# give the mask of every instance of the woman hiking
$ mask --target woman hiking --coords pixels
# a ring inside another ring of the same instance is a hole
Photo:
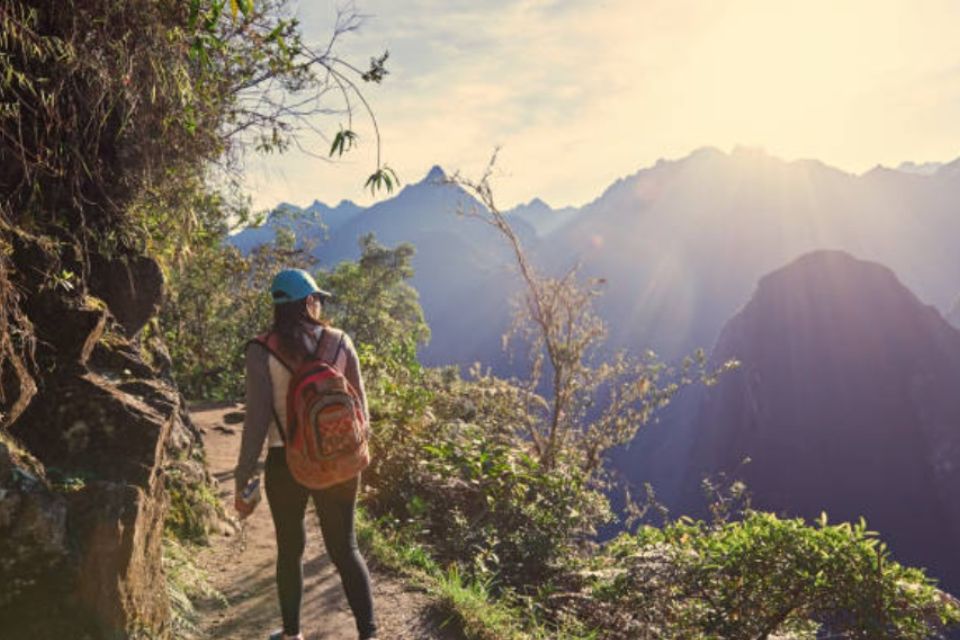
[[[270,332],[250,342],[246,352],[246,411],[239,458],[235,472],[236,494],[235,506],[241,518],[248,516],[256,506],[259,488],[253,475],[266,438],[269,447],[265,465],[265,490],[276,533],[277,551],[276,577],[283,628],[269,637],[273,640],[304,640],[299,621],[303,589],[302,558],[305,546],[305,511],[309,497],[315,505],[326,549],[341,578],[342,585],[357,625],[360,640],[374,639],[377,634],[368,569],[359,552],[355,532],[355,513],[359,483],[359,471],[369,458],[352,467],[357,454],[338,470],[353,475],[326,488],[309,488],[301,482],[305,477],[295,455],[297,446],[304,446],[302,433],[288,444],[288,387],[292,378],[320,361],[333,366],[337,373],[321,366],[324,375],[336,378],[356,402],[357,417],[365,430],[369,415],[357,354],[348,335],[327,325],[322,316],[323,304],[331,295],[320,289],[306,270],[286,269],[277,274],[271,286],[275,317]],[[365,435],[361,439],[363,457],[367,455]],[[291,403],[292,411],[300,417],[301,410]]]

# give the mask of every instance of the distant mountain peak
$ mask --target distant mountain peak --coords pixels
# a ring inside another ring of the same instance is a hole
[[[519,204],[508,211],[508,215],[524,215],[528,216],[535,215],[546,215],[555,212],[545,201],[538,197],[535,197],[528,202]]]
[[[759,146],[743,145],[736,145],[732,151],[731,156],[763,157],[772,157],[765,148]]]
[[[892,270],[882,264],[858,258],[844,250],[834,249],[820,249],[811,251],[796,258],[784,267],[767,274],[760,279],[758,285],[758,293],[765,293],[781,287],[785,278],[793,278],[804,279],[812,285],[820,286],[824,283],[834,282],[837,274],[841,273],[862,278],[866,277],[883,278],[890,287],[902,287]]]
[[[692,432],[698,435],[692,452],[685,456],[688,501],[698,493],[701,477],[739,469],[745,456],[752,460],[739,474],[750,489],[754,507],[811,519],[824,510],[839,521],[864,517],[887,536],[902,562],[926,566],[950,589],[960,584],[960,562],[955,542],[960,531],[960,470],[954,463],[960,450],[960,402],[955,389],[960,370],[960,334],[948,326],[935,310],[923,304],[887,267],[836,250],[809,253],[765,276],[751,300],[726,324],[713,354],[714,362],[738,359],[742,367],[721,379],[702,400]]]
[[[708,161],[713,159],[724,158],[729,156],[717,147],[709,146],[703,146],[695,149],[685,156],[678,158],[659,158],[654,165],[642,168],[637,172],[620,180],[634,178],[638,175],[650,170],[673,165],[681,165],[688,162],[699,161]]]
[[[862,174],[864,178],[865,177],[888,175],[896,172],[896,170],[890,168],[882,164],[877,164],[870,169]]]
[[[722,157],[727,155],[723,151],[716,147],[710,146],[704,146],[696,149],[691,152],[688,157],[692,158],[695,157]]]
[[[552,211],[552,208],[543,200],[539,197],[535,197],[525,205],[521,205],[530,210],[547,211]]]
[[[342,199],[336,206],[332,207],[318,199],[316,199],[305,209],[308,211],[337,211],[341,212],[347,210],[352,210],[362,208],[351,200],[347,199]]]
[[[918,163],[911,161],[900,162],[896,170],[905,173],[930,176],[936,174],[944,165],[944,163],[938,162],[928,162]]]
[[[446,180],[447,175],[440,165],[434,165],[429,171],[422,182],[427,183],[437,183]]]

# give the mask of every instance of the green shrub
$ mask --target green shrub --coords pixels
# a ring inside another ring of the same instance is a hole
[[[493,591],[489,582],[464,575],[455,564],[442,570],[426,548],[382,521],[373,522],[362,508],[358,518],[358,539],[364,551],[380,565],[400,574],[408,581],[423,589],[433,597],[437,613],[444,621],[443,626],[454,626],[459,634],[470,640],[538,640],[550,638],[563,638],[567,640],[592,640],[595,636],[585,631],[574,621],[564,627],[548,626],[529,608],[530,598],[517,597],[513,592]]]
[[[817,633],[865,640],[927,638],[945,625],[960,622],[960,610],[943,596],[921,570],[904,567],[892,560],[886,548],[863,523],[828,525],[825,516],[811,527],[799,519],[781,519],[772,514],[747,511],[741,521],[710,524],[685,518],[661,528],[644,527],[635,535],[624,535],[608,544],[587,575],[597,608],[583,611],[609,630],[619,629],[607,637],[635,637],[640,631],[670,638],[766,638],[775,633],[813,638]]]
[[[516,442],[488,437],[481,426],[468,423],[437,425],[442,430],[434,444],[424,444],[422,465],[426,482],[410,500],[409,512],[426,520],[435,540],[443,542],[433,545],[445,554],[471,564],[473,575],[499,579],[512,586],[521,588],[538,583],[555,570],[558,560],[573,551],[575,545],[595,533],[593,527],[608,510],[605,498],[587,486],[587,479],[578,467],[560,460],[548,474],[537,459]]]
[[[410,342],[417,346],[428,341],[430,334],[419,301],[419,294],[408,282],[413,276],[412,258],[416,252],[412,244],[402,243],[393,248],[385,247],[377,241],[373,233],[367,233],[359,238],[360,259],[355,262],[343,261],[330,271],[318,274],[319,285],[333,294],[330,312],[335,324],[348,332],[356,343],[365,344],[382,353],[392,344]]]
[[[375,401],[373,433],[374,462],[367,478],[372,487],[366,502],[371,511],[426,545],[443,566],[455,564],[472,579],[488,580],[496,588],[503,585],[525,589],[559,570],[559,561],[595,533],[594,526],[610,518],[608,503],[573,459],[559,458],[548,471],[519,433],[524,414],[522,390],[489,377],[464,382],[453,370],[425,371],[410,363],[385,366],[382,359],[372,387],[386,392]]]
[[[281,267],[311,268],[314,262],[305,252],[294,251],[295,239],[291,234],[279,232],[276,241],[259,247],[245,257],[234,247],[223,245],[227,234],[224,228],[221,233],[212,235],[205,244],[194,247],[194,251],[171,275],[167,294],[160,316],[163,333],[173,364],[173,372],[181,391],[191,400],[233,400],[243,396],[245,344],[252,338],[272,323],[272,307],[267,291],[272,278]],[[223,206],[214,201],[210,206]]]

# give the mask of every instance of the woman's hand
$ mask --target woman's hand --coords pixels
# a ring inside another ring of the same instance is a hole
[[[261,498],[260,485],[260,477],[253,477],[247,484],[243,490],[235,495],[235,500],[234,505],[241,519],[248,517],[254,510],[259,503]]]
[[[239,515],[240,519],[245,519],[256,509],[256,503],[248,503],[242,500],[239,495],[235,497],[234,506]]]

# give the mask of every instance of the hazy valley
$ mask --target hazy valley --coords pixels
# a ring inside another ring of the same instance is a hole
[[[812,160],[786,162],[757,151],[738,149],[729,154],[706,147],[678,160],[664,160],[616,182],[586,206],[556,210],[538,199],[507,213],[538,266],[555,274],[580,263],[584,277],[604,278],[606,286],[597,306],[609,330],[606,352],[652,349],[671,362],[701,346],[717,361],[735,357],[744,364],[709,391],[689,389],[629,446],[615,453],[614,465],[635,487],[649,480],[673,514],[699,512],[703,504],[697,488],[704,473],[737,472],[744,476],[762,508],[813,518],[822,508],[839,520],[862,516],[888,533],[894,551],[929,568],[952,589],[960,587],[960,556],[952,544],[959,536],[960,418],[956,390],[960,384],[960,333],[942,318],[960,326],[960,255],[955,246],[960,234],[960,164],[910,165],[852,175]],[[371,231],[387,246],[410,241],[416,248],[414,280],[433,338],[420,354],[426,364],[488,364],[501,376],[524,375],[523,361],[500,348],[519,284],[501,239],[482,223],[456,213],[479,205],[435,167],[422,181],[405,186],[397,195],[366,209],[345,201],[333,208],[317,201],[308,207],[280,206],[265,226],[232,236],[231,242],[245,250],[272,237],[274,227],[289,226],[327,268],[358,255],[357,237]],[[753,462],[740,470],[744,456]]]

